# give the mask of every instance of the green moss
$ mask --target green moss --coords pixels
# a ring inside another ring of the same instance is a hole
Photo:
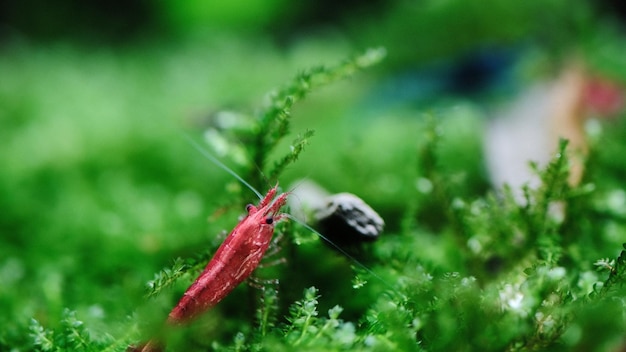
[[[525,189],[526,204],[519,204],[507,188],[500,196],[488,191],[480,147],[483,112],[467,101],[432,113],[396,110],[379,114],[351,110],[380,77],[373,77],[370,66],[382,59],[381,51],[369,51],[334,65],[302,70],[304,63],[289,61],[268,43],[243,44],[234,40],[183,44],[166,49],[144,48],[91,52],[62,45],[43,47],[16,46],[0,58],[0,111],[2,144],[0,153],[0,350],[90,350],[121,351],[158,333],[166,338],[170,350],[302,351],[523,350],[616,350],[623,346],[624,246],[626,239],[626,194],[623,188],[626,123],[622,120],[597,123],[582,184],[573,188],[567,184],[566,141],[547,167],[536,171],[543,182],[538,189]],[[351,191],[365,198],[387,221],[387,230],[379,240],[356,252],[370,272],[320,242],[317,236],[294,222],[282,222],[277,228],[284,236],[278,256],[287,263],[257,270],[256,277],[281,281],[260,290],[243,285],[195,322],[172,330],[162,328],[165,317],[238,220],[244,205],[255,197],[227,173],[206,160],[181,135],[197,137],[211,127],[219,158],[262,192],[279,180],[283,186],[298,178],[310,177],[334,192]],[[583,44],[583,50],[598,65],[608,61],[611,73],[624,76],[626,63],[605,57],[624,43],[611,35]],[[215,126],[215,111],[236,110],[238,125]],[[342,44],[324,43],[324,51],[344,56]],[[287,83],[260,102],[263,93],[283,81]],[[553,204],[563,204],[564,217],[554,217]],[[524,22],[508,28],[515,36]],[[258,67],[247,70],[251,56]],[[453,50],[447,42],[438,52]],[[423,11],[437,11],[433,3]]]

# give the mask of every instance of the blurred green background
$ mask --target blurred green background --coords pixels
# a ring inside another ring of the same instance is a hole
[[[144,303],[145,285],[158,270],[171,264],[174,258],[191,256],[219,244],[219,232],[233,227],[238,211],[219,215],[221,208],[236,193],[237,181],[202,157],[185,139],[184,135],[201,136],[219,111],[233,111],[252,117],[272,91],[308,66],[334,64],[369,47],[386,47],[386,61],[351,78],[318,90],[293,109],[293,135],[275,153],[287,153],[291,139],[309,128],[316,132],[299,161],[280,178],[283,185],[304,177],[314,180],[333,192],[356,192],[384,216],[389,233],[399,232],[420,175],[419,148],[429,119],[436,118],[442,130],[441,169],[456,177],[455,190],[459,197],[480,197],[490,189],[482,157],[482,133],[489,105],[504,100],[530,80],[551,71],[572,52],[580,53],[592,67],[622,83],[626,82],[623,28],[624,5],[618,1],[537,0],[517,2],[501,0],[474,2],[456,0],[390,1],[170,1],[3,1],[0,5],[0,288],[0,350],[29,348],[28,321],[34,317],[45,327],[55,327],[66,307],[76,311],[94,334],[123,336],[129,318]],[[469,76],[450,74],[465,62],[486,57],[487,68]],[[166,312],[176,298],[174,294],[153,304]],[[605,181],[613,184],[625,166],[616,164]],[[624,150],[621,143],[612,147],[604,163]],[[237,171],[238,161],[219,155]],[[301,285],[324,285],[314,280]],[[600,252],[613,257],[617,252]]]

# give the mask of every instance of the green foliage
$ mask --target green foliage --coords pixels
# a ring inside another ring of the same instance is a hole
[[[314,286],[304,290],[304,297],[290,306],[287,321],[282,327],[275,328],[266,336],[262,336],[265,340],[258,338],[244,346],[244,339],[242,334],[237,334],[233,346],[226,350],[273,350],[267,342],[274,344],[279,342],[284,346],[280,349],[295,349],[305,351],[342,350],[353,348],[357,345],[357,337],[354,324],[350,322],[346,322],[338,318],[342,311],[341,307],[335,306],[327,311],[328,317],[318,317],[318,291]]]
[[[248,175],[251,185],[256,188],[262,188],[267,183],[262,178],[263,174],[258,172],[264,170],[265,163],[272,149],[289,133],[292,108],[294,104],[303,99],[314,89],[319,87],[353,75],[357,71],[376,64],[386,56],[384,49],[371,49],[364,53],[347,60],[337,66],[331,67],[320,66],[301,72],[289,83],[282,88],[270,94],[268,106],[264,108],[256,125],[251,130],[253,135],[243,139],[252,140],[251,157],[252,163]],[[295,161],[313,133],[312,131],[307,131],[303,136],[296,139],[291,148],[291,153],[281,159],[269,173],[270,177],[269,182],[273,183],[286,166]]]
[[[31,319],[29,327],[32,346],[35,350],[42,351],[93,351],[116,350],[122,346],[115,346],[114,339],[110,336],[104,336],[95,340],[85,327],[84,323],[76,318],[76,312],[65,309],[58,329],[52,330],[45,329],[37,320]]]
[[[291,146],[291,153],[284,156],[281,160],[276,162],[269,176],[271,180],[277,179],[281,172],[290,164],[295,162],[307,143],[309,138],[313,136],[314,132],[311,130],[305,132],[302,136],[298,136],[293,142]]]
[[[414,110],[371,112],[365,101],[385,78],[359,75],[347,82],[320,89],[379,61],[384,52],[374,49],[335,66],[307,69],[272,94],[257,114],[240,113],[237,124],[216,127],[210,116],[217,109],[247,106],[282,77],[305,64],[291,57],[337,56],[347,48],[339,41],[323,41],[285,55],[261,40],[251,44],[225,39],[160,47],[93,51],[66,46],[32,47],[23,42],[0,57],[0,134],[4,142],[0,155],[0,351],[123,351],[158,334],[172,351],[307,351],[622,350],[626,325],[623,302],[626,261],[626,192],[622,183],[626,168],[626,121],[596,122],[582,184],[569,186],[567,143],[563,140],[548,166],[533,166],[541,182],[537,188],[525,187],[521,201],[510,188],[488,193],[479,147],[484,111],[470,102],[451,102],[451,108],[425,115]],[[168,312],[206,264],[224,236],[237,222],[237,215],[228,205],[251,201],[236,180],[204,160],[180,136],[180,127],[171,117],[179,118],[192,135],[213,127],[209,142],[224,143],[226,153],[215,153],[261,190],[279,180],[283,186],[298,178],[311,177],[333,192],[351,191],[363,197],[386,219],[386,233],[359,252],[371,273],[320,242],[314,234],[288,221],[279,223],[276,230],[287,238],[280,253],[287,263],[260,269],[257,274],[271,282],[260,290],[243,285],[192,324],[169,329],[162,326]],[[440,40],[444,32],[427,35],[418,52],[402,38],[396,40],[392,59],[399,63],[463,50],[482,39],[465,30],[469,23],[452,19],[466,46],[459,49],[456,41]],[[421,35],[445,18],[444,13],[464,13],[461,2],[429,2],[395,16],[408,18]],[[515,18],[526,18],[530,12],[512,11],[497,0],[496,17],[478,5],[470,14],[489,17],[491,24],[480,29],[486,36],[506,23],[499,16],[510,10]],[[608,60],[612,74],[625,76],[626,61],[604,57],[608,52],[588,50],[600,67]],[[595,37],[593,45],[620,54],[623,40]],[[504,35],[521,36],[521,27],[536,25],[529,21],[512,21]],[[414,20],[416,11],[423,17],[436,14],[435,22]],[[433,54],[421,52],[425,46],[433,46]],[[252,56],[258,68],[248,69]]]
[[[261,336],[262,337],[266,335],[270,329],[275,327],[277,319],[278,301],[278,290],[273,288],[264,287],[262,290],[262,294],[259,307],[257,310],[257,319],[259,323],[259,327],[258,330]]]
[[[147,296],[151,297],[156,295],[164,289],[172,285],[173,283],[187,272],[187,266],[181,258],[176,258],[171,268],[164,268],[160,273],[156,273],[154,279],[147,283],[148,291]]]
[[[610,272],[609,276],[602,287],[600,292],[604,294],[608,293],[610,291],[618,291],[623,286],[626,281],[626,243],[624,243],[623,246],[624,247],[616,261],[599,260],[595,265],[599,265],[600,267],[609,268]]]
[[[328,318],[318,318],[318,311],[317,290],[313,287],[304,291],[304,298],[294,303],[290,308],[290,316],[286,318],[290,324],[285,327],[284,332],[285,342],[294,348],[303,349],[313,346],[319,349],[326,345],[330,348],[333,346],[341,348],[349,348],[354,346],[354,342],[356,338],[353,323],[345,323],[338,318],[342,311],[342,307],[336,306],[328,310]]]

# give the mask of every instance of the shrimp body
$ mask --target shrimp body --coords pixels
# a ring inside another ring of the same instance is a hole
[[[174,324],[184,323],[192,319],[218,303],[255,270],[270,244],[274,231],[275,222],[282,219],[284,215],[279,213],[280,208],[286,203],[288,193],[282,193],[276,197],[277,186],[269,190],[258,206],[250,205],[246,207],[248,214],[232,231],[219,248],[202,273],[187,290],[168,316],[168,322]]]

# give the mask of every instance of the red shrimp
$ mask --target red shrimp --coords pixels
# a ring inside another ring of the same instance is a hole
[[[186,291],[181,299],[168,316],[168,323],[183,323],[195,317],[218,303],[255,270],[271,242],[276,221],[282,219],[285,215],[277,213],[287,200],[288,193],[283,193],[274,199],[277,191],[277,186],[269,190],[257,207],[251,204],[246,207],[248,214],[233,230],[218,249],[199,277]]]
[[[287,215],[279,213],[280,208],[285,204],[289,193],[283,193],[276,196],[278,185],[269,190],[258,206],[250,204],[246,207],[247,216],[241,220],[221,245],[202,273],[188,289],[177,304],[169,314],[167,322],[174,325],[188,322],[218,303],[224,298],[256,269],[269,246],[273,235],[275,223]],[[156,341],[151,341],[141,346],[128,348],[132,351],[140,351],[145,352],[162,350],[160,343]]]

